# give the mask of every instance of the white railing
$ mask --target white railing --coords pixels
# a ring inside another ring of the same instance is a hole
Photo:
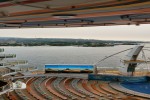
[[[88,79],[88,74],[72,74],[58,73],[52,73],[48,74],[40,74],[34,75],[36,74],[31,75],[27,75],[23,76],[13,77],[11,78],[12,80],[20,78],[24,78],[33,77],[40,77],[44,76],[49,77],[63,77],[67,78],[65,77],[70,78],[77,78],[84,79]]]
[[[15,58],[16,56],[16,54],[0,54],[0,58]]]
[[[4,49],[2,48],[0,48],[0,52],[4,52]]]
[[[8,65],[14,65],[27,64],[29,62],[25,60],[15,60],[11,61],[7,61],[6,63],[3,64],[7,66]]]

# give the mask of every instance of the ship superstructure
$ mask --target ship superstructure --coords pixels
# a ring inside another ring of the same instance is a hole
[[[122,88],[123,87],[115,83],[119,82],[120,85],[120,83],[125,82],[129,83],[148,82],[150,81],[150,77],[148,76],[134,76],[135,69],[139,63],[148,63],[149,61],[142,60],[138,60],[138,57],[144,46],[142,45],[137,45],[137,46],[123,51],[131,50],[130,51],[121,63],[120,70],[117,71],[121,73],[118,75],[114,75],[113,73],[105,74],[100,74],[99,71],[98,65],[93,67],[93,64],[92,66],[82,65],[62,65],[58,64],[58,65],[51,64],[45,65],[45,69],[50,72],[46,73],[38,73],[37,75],[38,70],[33,72],[37,74],[28,74],[26,73],[30,72],[29,67],[25,68],[29,70],[23,70],[23,68],[19,65],[27,64],[27,62],[25,61],[18,61],[20,60],[12,61],[7,61],[4,59],[11,58],[15,58],[16,56],[17,55],[11,54],[1,54],[1,65],[0,69],[3,73],[1,75],[1,79],[0,98],[6,98],[12,100],[36,100],[34,99],[43,100],[59,100],[57,99],[70,100],[76,99],[78,100],[89,99],[116,100],[124,100],[138,98],[136,97],[141,98],[143,99],[141,100],[148,100],[143,98],[146,98],[150,99],[150,95],[148,94],[139,93]],[[93,73],[80,73],[76,70],[72,72],[70,68],[78,67],[86,67],[86,72],[89,71],[87,68],[88,66],[92,71],[93,69]],[[68,69],[64,69],[65,73],[60,72],[60,73],[52,71],[53,70],[58,69],[62,69],[62,67]],[[106,57],[98,62],[99,63],[112,56],[117,54],[119,53],[117,53]],[[134,94],[134,96],[128,96],[128,94]],[[1,52],[4,52],[4,49],[0,49]],[[16,65],[19,69],[15,69]],[[124,51],[119,52],[120,53]],[[121,91],[123,92],[118,92]],[[135,99],[138,100],[140,99]]]
[[[150,61],[149,60],[148,61],[144,52],[145,48],[144,50],[144,45],[138,45],[132,48],[127,49],[116,53],[105,57],[105,58],[102,59],[94,65],[95,67],[94,71],[96,75],[97,74],[99,73],[108,74],[114,74],[126,76],[137,76],[135,73],[136,73],[136,67],[137,67],[142,64],[144,64],[144,67],[148,67],[146,69],[146,74],[150,73],[149,72],[149,67],[148,65]],[[105,61],[107,59],[119,54],[123,52],[126,52],[124,51],[129,51],[125,56],[125,57],[120,60],[120,64],[119,67],[113,68],[108,67],[108,68],[105,69],[105,67],[103,68],[104,67],[100,67],[101,62]],[[138,58],[140,54],[142,55],[142,59],[140,59]],[[141,72],[140,74],[140,71],[138,76],[140,75],[144,72]]]
[[[6,54],[4,53],[4,49],[0,48],[0,86],[1,84],[0,89],[0,95],[4,93],[5,93],[9,92],[15,89],[17,89],[26,88],[26,84],[20,81],[16,81],[12,82],[11,78],[14,76],[18,76],[23,75],[22,73],[29,71],[30,71],[30,67],[26,66],[29,63],[25,60],[9,60],[15,58],[16,58],[16,54]]]

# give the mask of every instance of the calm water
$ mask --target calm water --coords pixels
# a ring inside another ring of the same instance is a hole
[[[65,47],[67,46],[61,47],[49,46],[23,47],[0,47],[5,49],[5,53],[13,53],[17,55],[17,58],[14,59],[24,60],[28,60],[29,64],[35,66],[36,66],[39,68],[43,68],[45,64],[93,64],[100,60],[101,59],[112,54],[128,48],[135,47],[132,45],[118,45],[120,46],[108,47],[70,47],[72,46]],[[125,53],[120,54],[106,60],[98,66],[113,67],[119,66],[120,59],[124,57],[127,52],[123,52]],[[146,55],[149,55],[150,58],[150,52],[146,52]]]

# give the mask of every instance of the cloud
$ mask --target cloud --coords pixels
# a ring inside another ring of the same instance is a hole
[[[142,25],[138,26],[132,25],[112,26],[108,26],[90,27],[85,27],[67,28],[39,28],[21,29],[1,29],[0,32],[0,37],[15,37],[32,38],[75,38],[88,39],[92,39],[109,40],[136,40],[149,41],[150,33],[150,25],[146,24],[148,25]]]

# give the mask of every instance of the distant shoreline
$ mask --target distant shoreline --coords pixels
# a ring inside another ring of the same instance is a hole
[[[39,38],[35,39],[27,38],[0,38],[0,46],[69,46],[84,47],[108,47],[118,45],[136,45],[140,43],[144,43],[146,42],[138,41],[121,41],[105,40],[100,40],[84,39],[56,39],[58,38],[54,39],[50,38],[49,39],[45,38]]]
[[[16,45],[17,46],[7,45],[0,45],[0,47],[111,47],[121,45],[126,45],[124,44],[118,44],[118,45],[104,46],[78,46],[72,45],[68,46],[64,46],[60,45],[62,46],[57,46],[45,45],[41,45],[39,46],[37,45],[33,46],[35,45],[31,46],[26,46],[20,45],[22,46]],[[128,45],[138,45],[136,44],[125,44]]]

